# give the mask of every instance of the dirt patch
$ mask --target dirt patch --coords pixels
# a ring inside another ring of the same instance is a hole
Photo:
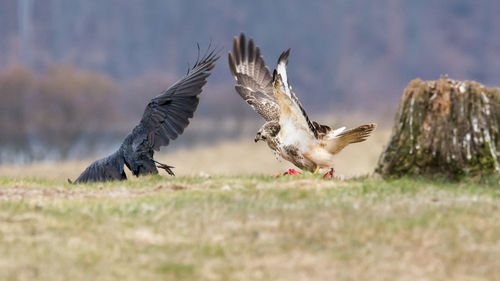
[[[128,189],[124,187],[110,188],[95,188],[97,189],[79,188],[51,187],[34,187],[26,186],[0,187],[0,201],[34,200],[55,199],[79,199],[102,198],[128,198],[153,195],[163,193],[171,192],[175,190],[184,190],[188,187],[175,184],[174,185],[158,186],[149,188],[137,189]]]
[[[256,186],[259,189],[288,188],[312,189],[318,189],[325,188],[338,187],[353,186],[354,182],[347,182],[336,179],[336,180],[309,179],[308,179],[300,179],[292,181],[280,182],[261,183]]]
[[[156,189],[154,190],[158,191],[163,189],[178,190],[184,190],[188,189],[188,187],[183,185],[175,184],[173,184],[168,186],[160,185],[154,188]]]

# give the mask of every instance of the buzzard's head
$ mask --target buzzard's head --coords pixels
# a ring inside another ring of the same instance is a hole
[[[278,122],[276,121],[272,121],[265,123],[259,130],[255,138],[255,142],[257,142],[260,140],[266,141],[271,138],[273,138],[277,136],[280,130],[280,126]]]

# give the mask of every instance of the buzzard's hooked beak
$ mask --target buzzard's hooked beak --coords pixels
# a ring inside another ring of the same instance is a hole
[[[256,135],[255,140],[254,138],[255,143],[256,143],[261,140],[266,140],[266,136],[263,136],[261,132],[258,132]]]

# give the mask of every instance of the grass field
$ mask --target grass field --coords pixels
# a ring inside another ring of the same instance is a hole
[[[242,176],[184,177],[168,178],[161,176],[144,177],[124,182],[72,186],[57,180],[0,177],[0,280],[500,280],[500,189],[498,177],[479,183],[473,182],[453,183],[411,179],[385,181],[377,178],[366,178],[330,181],[306,175],[297,177]]]
[[[164,175],[136,178],[129,176],[130,181],[74,186],[66,183],[67,178],[75,179],[91,160],[61,163],[37,163],[23,166],[9,165],[0,166],[0,280],[354,280],[500,280],[500,176],[478,182],[471,180],[459,183],[418,179],[383,180],[370,175],[389,133],[380,131],[366,142],[349,147],[338,156],[337,173],[348,180],[326,180],[310,175],[274,178],[270,177],[292,167],[289,163],[276,161],[265,145],[246,141],[182,150],[158,155],[158,159],[175,166],[176,178]]]

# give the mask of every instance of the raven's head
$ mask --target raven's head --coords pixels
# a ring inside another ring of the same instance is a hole
[[[136,165],[136,171],[132,170],[132,173],[136,176],[152,174],[157,174],[158,172],[152,156],[147,153],[143,153],[139,155]]]
[[[125,162],[126,166],[130,169],[133,175],[136,176],[151,174],[157,174],[158,172],[155,165],[153,158],[153,150],[147,151],[142,150],[138,151],[129,150],[125,152]]]

